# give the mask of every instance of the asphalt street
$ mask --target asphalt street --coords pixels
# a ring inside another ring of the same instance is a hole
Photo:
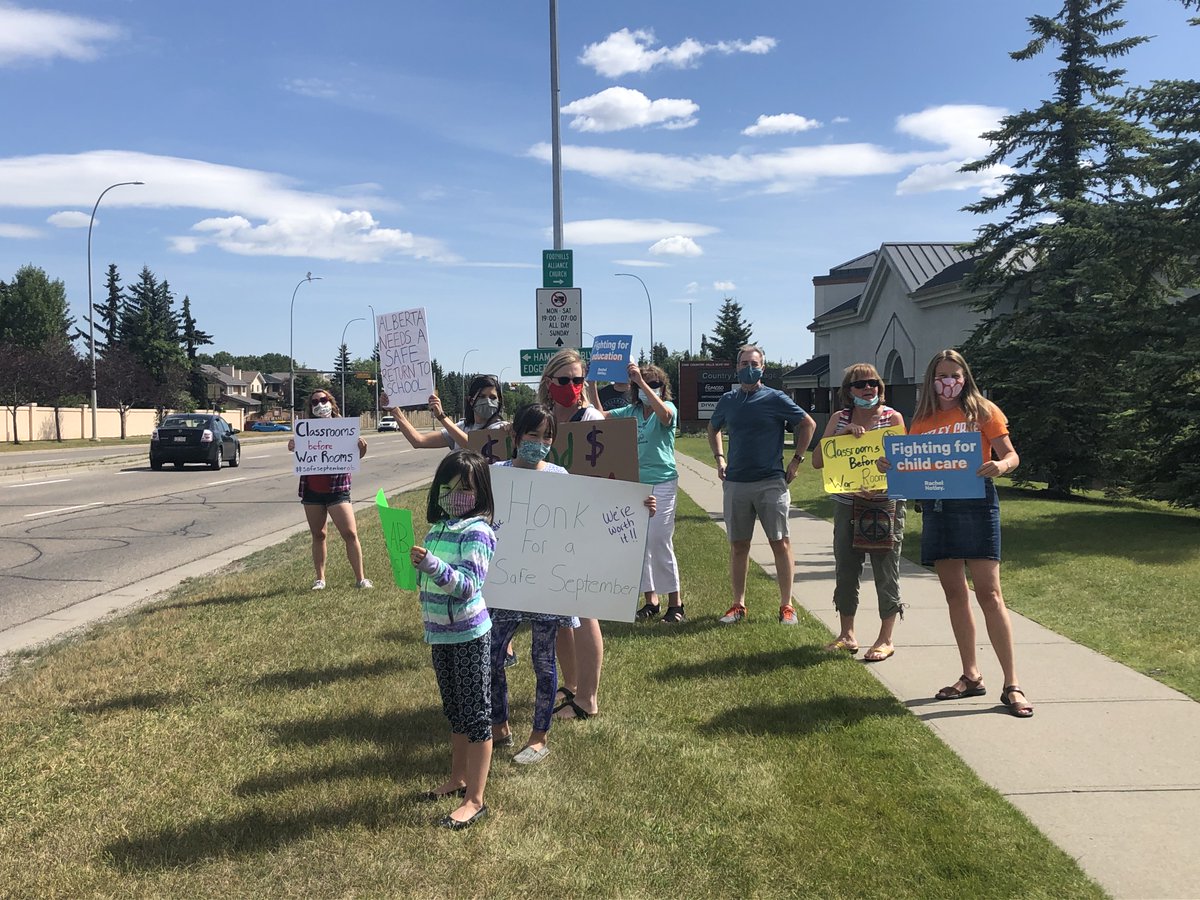
[[[37,463],[38,471],[21,482],[4,477],[18,460],[0,457],[0,631],[7,629],[304,521],[290,455],[284,437],[276,442],[245,441],[240,467],[214,470],[198,465],[152,471],[144,454],[113,464],[96,466],[71,453]],[[391,493],[401,486],[430,477],[443,454],[436,451],[414,451],[397,435],[367,435],[369,450],[354,478],[353,495],[356,501],[371,498],[380,487]],[[386,561],[368,560],[368,576],[378,580],[388,576]],[[334,555],[340,539],[332,537]]]

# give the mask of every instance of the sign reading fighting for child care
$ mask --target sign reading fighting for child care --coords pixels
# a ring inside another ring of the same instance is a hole
[[[640,479],[637,452],[637,424],[633,418],[610,419],[558,424],[556,437],[545,461],[562,466],[572,474],[635,482]],[[513,441],[510,429],[488,428],[468,433],[468,447],[484,456],[489,464],[513,458]]]
[[[294,441],[294,472],[299,475],[337,474],[355,472],[359,470],[359,418],[315,418],[297,420]]]
[[[849,433],[821,440],[819,450],[822,460],[823,489],[828,493],[850,493],[866,491],[882,491],[887,489],[887,477],[877,469],[876,460],[884,456],[883,442],[885,437],[904,435],[904,428],[896,426],[884,429],[868,431],[858,438]]]
[[[884,442],[884,452],[892,467],[887,474],[888,497],[895,499],[956,499],[981,498],[985,496],[984,478],[976,474],[982,460],[981,435],[977,433],[922,434],[887,438]]]
[[[648,515],[644,502],[650,491],[646,485],[502,467],[491,468],[497,541],[482,592],[488,607],[633,622],[638,601]]]
[[[393,406],[406,407],[425,406],[434,390],[434,382],[428,336],[428,326],[424,307],[378,315],[376,320],[380,358],[380,377],[382,386]]]
[[[600,335],[595,337],[588,366],[587,377],[588,381],[603,381],[626,382],[628,377],[628,367],[631,360],[632,335]]]

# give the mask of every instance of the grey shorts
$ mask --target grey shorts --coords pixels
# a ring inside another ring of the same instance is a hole
[[[754,482],[723,482],[723,514],[730,541],[747,541],[752,540],[755,518],[761,523],[768,540],[777,540],[788,537],[788,515],[790,504],[790,496],[787,484],[782,476]]]

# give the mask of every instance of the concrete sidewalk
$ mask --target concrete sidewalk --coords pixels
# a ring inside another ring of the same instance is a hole
[[[976,606],[980,664],[988,690],[987,696],[943,703],[931,699],[938,688],[954,682],[961,668],[940,585],[933,573],[902,559],[902,600],[910,607],[895,632],[896,655],[869,670],[991,786],[1007,798],[1115,898],[1200,898],[1200,703],[1012,612],[1018,671],[1036,711],[1032,720],[1016,720],[998,703],[1003,678]],[[792,510],[791,539],[796,565],[794,600],[837,633],[838,619],[833,603],[832,523]],[[720,521],[723,491],[714,468],[678,453],[679,487]],[[870,570],[865,571],[857,628],[864,651],[876,634],[879,621]],[[774,578],[773,556],[760,528],[756,532],[751,557]],[[775,620],[777,608],[749,609],[751,620]],[[909,513],[908,528],[920,529],[920,515]]]

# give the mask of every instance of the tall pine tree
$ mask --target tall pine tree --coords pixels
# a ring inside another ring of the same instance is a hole
[[[751,342],[753,324],[743,321],[742,308],[733,298],[725,297],[713,329],[712,338],[706,339],[702,335],[702,350],[707,350],[715,360],[724,360],[732,363],[736,361],[739,348]]]
[[[189,390],[197,405],[202,406],[207,402],[207,383],[200,371],[200,363],[197,358],[198,347],[213,344],[213,336],[201,330],[191,312],[190,298],[186,293],[182,303],[181,318],[181,342],[186,355],[189,369]]]

